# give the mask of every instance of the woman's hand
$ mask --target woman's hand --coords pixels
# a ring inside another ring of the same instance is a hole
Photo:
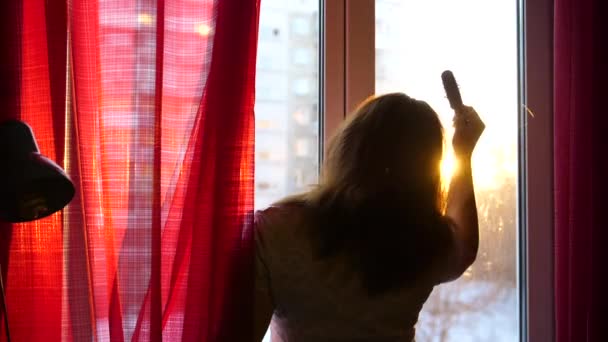
[[[452,142],[454,152],[457,157],[470,157],[475,147],[478,140],[485,128],[485,125],[473,107],[468,106],[464,106],[456,111],[454,117],[453,122],[455,129]]]

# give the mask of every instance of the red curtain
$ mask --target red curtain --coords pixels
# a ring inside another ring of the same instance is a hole
[[[20,118],[32,126],[42,153],[62,165],[76,185],[76,197],[61,213],[30,223],[2,227],[0,259],[5,278],[11,337],[16,341],[161,341],[242,341],[249,337],[251,228],[253,204],[254,89],[259,0],[47,0],[5,1],[2,5],[2,96],[6,110],[0,113],[0,119]]]
[[[608,168],[605,139],[608,123],[605,100],[608,89],[607,47],[608,43],[608,12],[605,1],[581,0],[555,0],[554,37],[554,68],[555,190],[555,278],[556,336],[558,342],[608,341],[608,335],[605,324],[608,320],[605,307],[608,303],[606,293],[608,286],[605,278],[608,240],[605,202],[608,191]]]

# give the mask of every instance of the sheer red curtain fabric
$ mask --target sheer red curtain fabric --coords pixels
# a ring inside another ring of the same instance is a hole
[[[3,2],[0,8],[2,19],[2,84],[3,109],[0,113],[0,119],[19,118],[27,122],[35,133],[40,151],[45,155],[61,163],[64,156],[64,123],[66,80],[66,2],[34,0],[26,2],[15,1]],[[5,282],[10,325],[13,340],[60,340],[62,333],[63,254],[62,213],[35,222],[11,225],[2,222],[0,235],[2,239],[0,261]],[[2,325],[1,339],[6,335]]]
[[[2,32],[3,45],[9,53],[4,55],[2,88],[13,91],[4,97],[11,104],[0,118],[18,117],[31,125],[43,153],[63,165],[77,187],[77,195],[65,210],[46,219],[25,224],[2,227],[2,266],[8,266],[6,282],[11,334],[14,340],[75,341],[85,340],[112,341],[237,341],[246,339],[249,330],[251,237],[250,224],[253,208],[254,87],[259,0],[91,0],[53,1],[33,0],[3,4],[4,24],[18,37]]]

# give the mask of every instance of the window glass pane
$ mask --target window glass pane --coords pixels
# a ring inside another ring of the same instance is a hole
[[[318,115],[318,68],[319,0],[264,0],[261,5],[256,84],[256,172],[255,205],[256,209],[263,208],[289,194],[305,190],[317,181],[318,169],[319,124]]]
[[[266,0],[261,2],[260,26],[257,64],[255,113],[256,117],[256,144],[255,207],[260,210],[287,195],[305,190],[311,185],[317,182],[319,157],[318,152],[319,127],[318,114],[318,66],[319,0]],[[264,339],[265,342],[270,341],[270,330]]]
[[[450,149],[442,170],[448,174],[454,165],[451,149],[452,121],[453,113],[445,96],[440,77],[442,71],[448,69],[453,71],[459,83],[464,102],[475,107],[488,127],[479,142],[473,158],[473,168],[480,223],[480,248],[476,262],[458,281],[436,287],[423,309],[417,327],[417,341],[517,341],[519,336],[517,276],[517,237],[516,202],[518,86],[517,59],[517,1],[450,0],[376,0],[376,92],[381,93],[398,91],[428,102],[439,114],[446,132],[446,146]]]

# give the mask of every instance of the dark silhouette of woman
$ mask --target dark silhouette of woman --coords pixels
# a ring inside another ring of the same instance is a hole
[[[455,131],[452,143],[459,165],[451,180],[447,196],[441,191],[440,163],[444,145],[443,129],[437,115],[428,104],[398,92],[372,98],[364,102],[343,124],[330,143],[318,185],[308,192],[287,198],[256,214],[255,225],[255,341],[261,340],[270,322],[273,330],[273,342],[330,341],[413,341],[419,312],[435,285],[458,278],[475,260],[478,248],[478,225],[471,166],[471,154],[485,126],[473,108],[465,106],[457,109],[454,116]]]

